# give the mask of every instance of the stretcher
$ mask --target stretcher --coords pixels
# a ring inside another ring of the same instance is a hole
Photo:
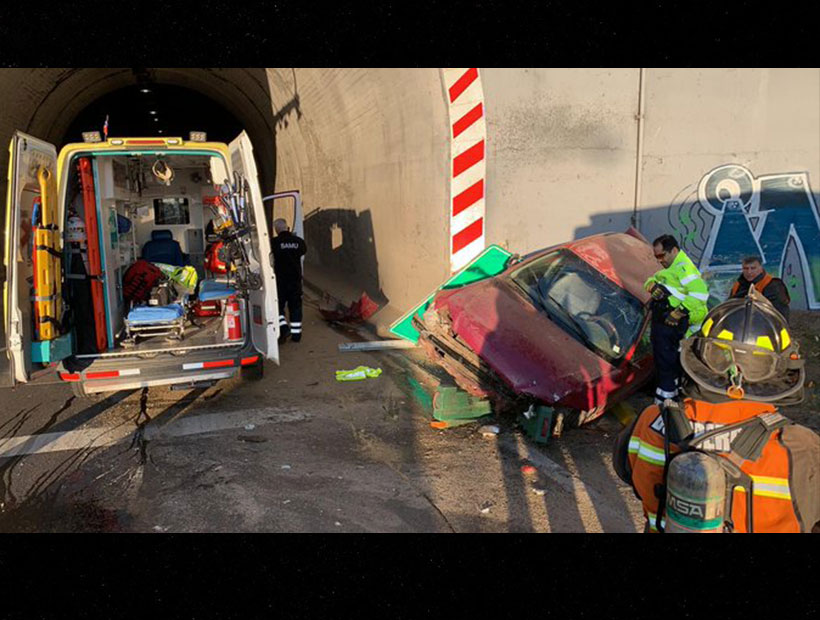
[[[175,303],[164,306],[138,306],[132,309],[124,320],[126,339],[122,342],[124,346],[134,345],[139,337],[161,336],[182,341],[184,335],[186,314],[182,304]]]
[[[90,158],[84,157],[79,159],[79,169],[82,189],[85,227],[87,238],[87,247],[90,285],[93,309],[93,320],[96,348],[100,353],[107,348],[107,337],[104,292],[99,237],[99,232],[92,165]]]
[[[141,305],[133,308],[124,319],[125,333],[124,346],[133,346],[139,337],[161,336],[172,339],[180,340],[184,338],[186,314],[187,295],[184,295],[181,303],[174,303],[161,306]],[[236,295],[236,289],[224,283],[213,281],[201,281],[198,297],[201,302],[209,302],[226,300]],[[225,309],[223,304],[223,314]]]
[[[62,313],[61,276],[61,257],[58,239],[59,231],[56,225],[56,185],[53,173],[47,168],[40,166],[37,173],[40,191],[40,195],[34,202],[32,216],[32,226],[34,238],[33,264],[34,270],[34,292],[35,340],[43,341],[56,339],[60,333],[60,321]]]

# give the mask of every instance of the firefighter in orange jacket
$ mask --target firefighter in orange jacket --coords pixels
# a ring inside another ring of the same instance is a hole
[[[785,283],[779,278],[774,277],[763,268],[761,258],[756,256],[750,256],[743,259],[742,264],[742,273],[733,285],[729,295],[730,298],[741,298],[746,296],[749,288],[754,287],[767,299],[773,304],[775,308],[783,315],[787,322],[789,321],[789,305],[791,300]]]
[[[788,405],[802,402],[805,374],[796,343],[792,341],[786,321],[753,286],[746,298],[728,300],[708,313],[700,333],[681,342],[681,363],[688,383],[685,388],[688,398],[648,407],[617,439],[613,454],[614,467],[620,478],[631,485],[643,504],[647,531],[724,532],[808,532],[820,530],[820,437],[809,429],[796,424],[779,414],[774,404]],[[681,492],[672,465],[685,456],[713,465],[711,480],[699,469],[701,477]],[[720,494],[705,491],[720,488]]]

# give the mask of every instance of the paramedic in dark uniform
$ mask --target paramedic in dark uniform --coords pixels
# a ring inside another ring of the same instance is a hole
[[[274,267],[277,285],[280,331],[279,344],[284,343],[289,334],[293,342],[300,342],[302,334],[302,268],[301,259],[306,253],[307,247],[304,240],[290,232],[287,223],[284,219],[278,219],[273,222],[276,236],[273,242]],[[290,323],[286,319],[284,312],[287,305]]]

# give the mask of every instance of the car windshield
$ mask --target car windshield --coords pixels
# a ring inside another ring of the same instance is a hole
[[[567,331],[596,353],[611,361],[619,360],[630,348],[639,334],[645,315],[645,309],[638,299],[595,270],[590,265],[568,250],[560,250],[530,262],[510,274],[511,280],[527,294],[536,307],[564,326]]]

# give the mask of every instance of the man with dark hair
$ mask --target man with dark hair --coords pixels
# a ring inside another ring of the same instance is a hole
[[[646,281],[645,288],[652,296],[652,312],[651,339],[658,380],[656,391],[656,403],[662,403],[665,399],[676,398],[681,371],[679,359],[679,344],[682,338],[690,336],[698,331],[707,312],[708,288],[695,265],[679,246],[677,241],[672,235],[662,235],[653,242],[654,255],[663,268]]]
[[[743,259],[742,264],[742,272],[732,287],[729,298],[745,298],[751,285],[754,286],[760,293],[774,305],[775,309],[789,322],[789,305],[791,300],[785,283],[779,278],[774,277],[767,273],[763,267],[759,256],[750,256]]]

